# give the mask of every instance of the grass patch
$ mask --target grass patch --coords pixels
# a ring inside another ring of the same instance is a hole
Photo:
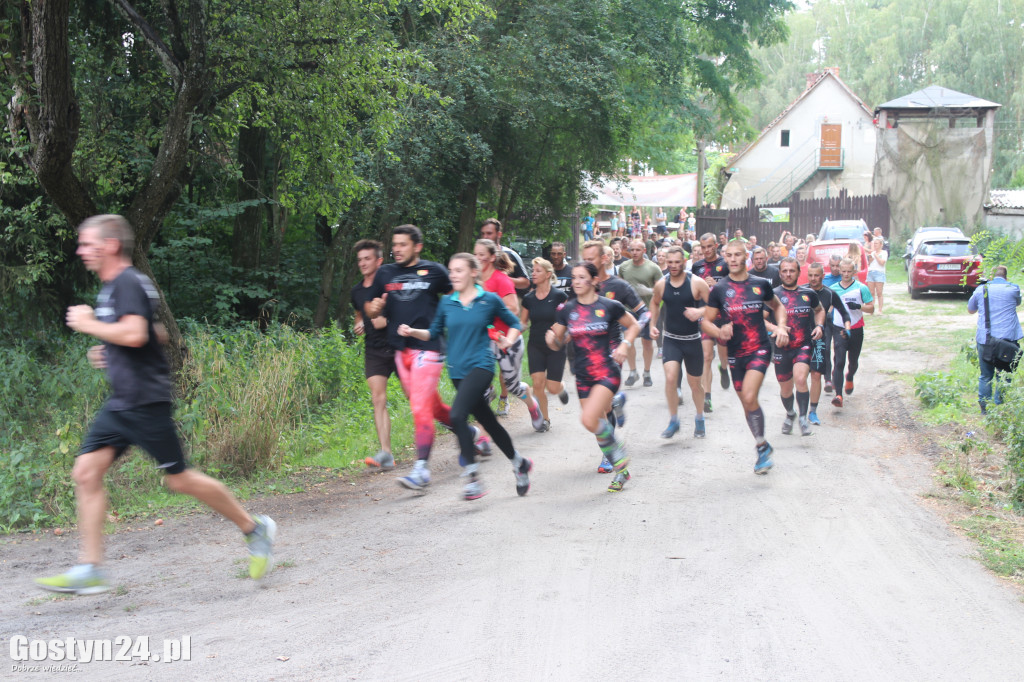
[[[1017,535],[1017,525],[993,515],[977,514],[960,521],[957,525],[979,544],[980,559],[985,566],[997,574],[1008,578],[1024,579],[1024,546]]]

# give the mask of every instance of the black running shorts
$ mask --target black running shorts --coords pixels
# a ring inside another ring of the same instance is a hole
[[[581,381],[577,377],[577,391],[578,395],[581,400],[588,398],[591,390],[596,385],[606,386],[613,394],[617,393],[620,387],[621,381],[621,376],[617,374],[611,377],[593,382],[585,382]]]
[[[130,445],[135,445],[146,451],[158,464],[158,468],[169,474],[180,474],[188,467],[172,417],[172,406],[170,401],[150,404],[127,410],[109,410],[105,405],[96,416],[80,448],[79,455],[94,452],[105,447],[114,447],[116,457],[120,457]]]
[[[683,364],[688,375],[698,377],[703,376],[703,364],[704,358],[701,340],[683,341],[666,337],[663,341],[662,352],[663,363],[674,362],[679,362]]]
[[[729,364],[734,388],[737,392],[741,392],[744,377],[747,371],[756,371],[766,374],[770,362],[770,358],[768,349],[760,349],[755,354],[736,358],[729,356],[728,360]]]
[[[397,374],[395,359],[395,354],[393,350],[383,350],[370,347],[364,348],[364,375],[367,379],[373,376],[383,376],[388,379],[392,374]]]
[[[791,380],[793,376],[793,368],[796,363],[810,364],[811,350],[810,344],[795,348],[780,348],[773,346],[774,352],[772,360],[775,367],[776,377],[779,382],[785,382]]]
[[[527,352],[528,368],[531,375],[537,373],[546,373],[546,379],[550,381],[561,382],[564,374],[567,354],[567,347],[554,351],[547,347],[527,344]]]

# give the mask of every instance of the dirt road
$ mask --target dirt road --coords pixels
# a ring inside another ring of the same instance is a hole
[[[655,365],[655,388],[629,388],[627,435],[635,475],[622,494],[607,494],[594,439],[578,424],[576,399],[563,409],[555,400],[550,433],[533,434],[521,406],[508,421],[520,450],[537,462],[528,497],[517,498],[509,465],[498,457],[482,466],[491,494],[474,503],[461,502],[453,439],[447,436],[435,452],[434,483],[424,496],[401,490],[390,475],[357,475],[300,494],[257,501],[249,506],[276,516],[280,526],[277,569],[260,585],[238,577],[244,550],[232,526],[206,514],[169,519],[161,528],[142,522],[109,538],[110,569],[121,589],[103,596],[59,600],[41,599],[30,578],[64,568],[74,559],[75,536],[19,536],[0,544],[2,677],[16,679],[8,643],[14,634],[42,640],[146,635],[157,652],[165,638],[191,637],[191,661],[77,663],[87,679],[575,680],[600,678],[678,680],[1020,680],[1024,635],[1024,607],[1017,595],[970,558],[973,550],[920,501],[931,486],[929,454],[904,402],[905,389],[891,373],[915,370],[931,357],[883,345],[869,323],[866,348],[855,394],[840,413],[822,401],[822,424],[810,438],[778,434],[783,412],[772,374],[761,392],[777,466],[766,478],[753,475],[754,449],[736,396],[716,385],[706,441],[692,441],[692,403],[682,407],[684,431],[670,442],[657,438],[666,421],[659,365]],[[889,306],[921,335],[936,333],[936,314],[912,316],[902,295]],[[957,327],[972,324],[970,318],[953,316],[948,316]]]

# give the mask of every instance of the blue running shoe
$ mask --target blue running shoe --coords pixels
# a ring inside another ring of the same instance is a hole
[[[706,437],[705,420],[702,418],[695,418],[695,422],[694,437],[702,439]]]
[[[757,453],[758,455],[754,470],[754,474],[763,475],[768,473],[773,466],[773,462],[771,456],[773,453],[773,448],[767,441],[757,447]]]
[[[623,427],[626,419],[624,408],[626,401],[626,395],[622,392],[618,392],[613,398],[612,405],[612,409],[616,419],[617,427]]]
[[[606,458],[604,458],[598,468],[598,473],[604,474],[611,473],[614,468],[611,462]]]
[[[661,438],[666,439],[672,438],[680,430],[680,425],[678,417],[672,417],[667,427],[660,435]]]
[[[810,411],[808,415],[808,420],[811,424],[816,425],[821,425],[821,423],[816,412],[817,411]]]

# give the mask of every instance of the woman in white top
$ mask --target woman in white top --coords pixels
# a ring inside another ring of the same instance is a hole
[[[883,289],[886,278],[886,273],[885,269],[889,252],[884,250],[884,240],[880,237],[874,237],[871,242],[867,251],[868,266],[867,277],[867,285],[875,301],[875,312],[882,315],[883,299]]]

